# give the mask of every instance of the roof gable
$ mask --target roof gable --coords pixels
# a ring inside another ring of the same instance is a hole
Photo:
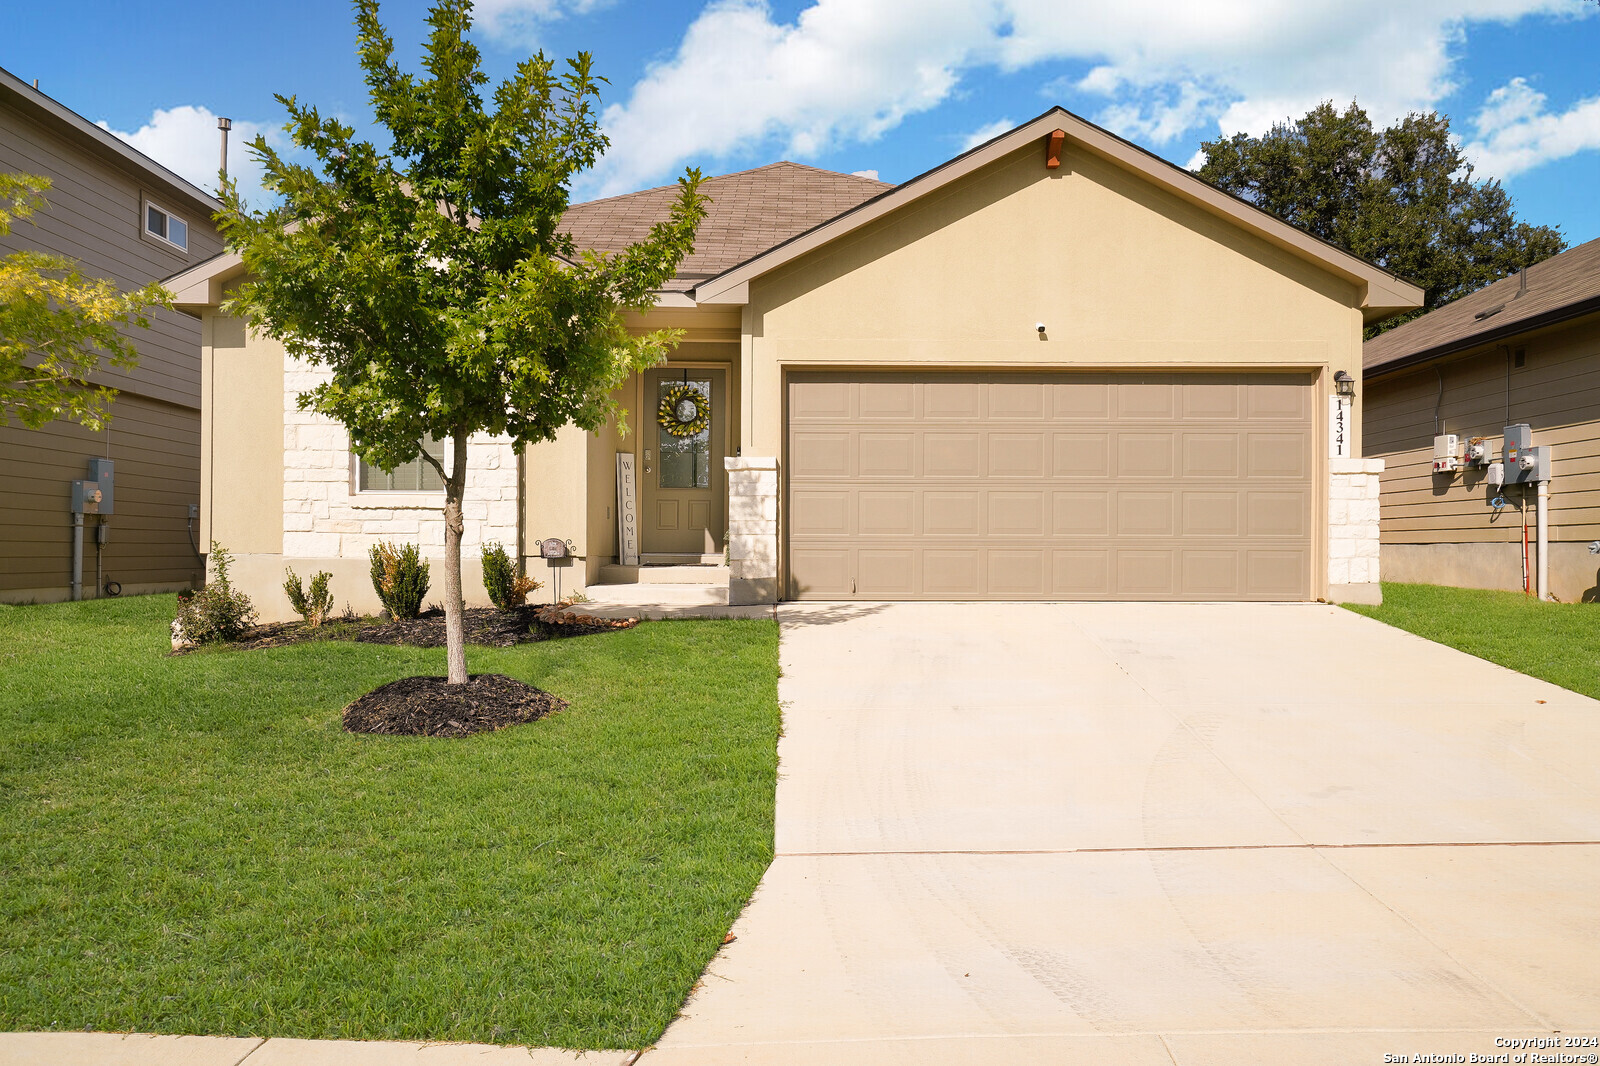
[[[1520,274],[1503,278],[1368,341],[1363,345],[1363,365],[1366,372],[1395,369],[1600,310],[1600,239],[1596,239],[1527,268]]]
[[[1226,219],[1295,256],[1311,262],[1360,287],[1365,319],[1375,321],[1421,305],[1422,290],[1205,182],[1194,175],[1056,106],[1037,118],[842,213],[694,286],[693,295],[696,303],[745,303],[749,281],[941,188],[1036,141],[1042,149],[1053,133],[1059,130],[1078,145],[1142,177],[1161,188]]]

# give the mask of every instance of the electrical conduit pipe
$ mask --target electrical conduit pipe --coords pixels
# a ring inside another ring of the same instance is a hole
[[[1547,525],[1549,498],[1549,485],[1547,481],[1539,481],[1536,486],[1536,537],[1537,541],[1536,554],[1537,576],[1536,582],[1537,596],[1540,601],[1549,600],[1548,581],[1548,548]]]

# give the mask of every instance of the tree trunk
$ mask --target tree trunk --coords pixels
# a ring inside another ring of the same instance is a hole
[[[461,547],[464,528],[463,503],[466,474],[467,432],[459,427],[453,438],[453,459],[450,476],[445,484],[446,500],[444,509],[445,547],[444,604],[447,642],[448,684],[465,684],[468,679],[465,653],[464,626],[464,603],[461,564]]]

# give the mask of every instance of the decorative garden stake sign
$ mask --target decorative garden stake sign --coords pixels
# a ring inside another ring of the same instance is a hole
[[[638,566],[639,556],[637,506],[637,489],[635,471],[635,456],[630,453],[617,453],[617,513],[619,525],[619,564],[626,566]]]

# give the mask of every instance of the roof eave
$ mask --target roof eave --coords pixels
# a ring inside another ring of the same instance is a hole
[[[1537,314],[1396,358],[1378,365],[1364,369],[1363,378],[1371,379],[1505,340],[1512,337],[1594,314],[1600,313],[1600,295]]]

